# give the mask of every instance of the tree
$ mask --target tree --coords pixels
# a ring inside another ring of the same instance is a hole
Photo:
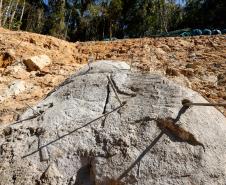
[[[49,1],[50,9],[50,13],[49,20],[47,21],[50,25],[49,34],[60,38],[64,38],[65,32],[65,0],[51,0]]]
[[[211,0],[205,0],[201,1],[195,0],[187,0],[186,5],[184,11],[183,23],[181,24],[184,26],[195,28],[205,28],[203,27],[212,28],[225,28],[226,26],[226,1],[224,0],[217,0],[219,1]]]
[[[0,28],[2,25],[2,12],[3,0],[0,0]]]
[[[125,8],[124,14],[125,26],[125,34],[129,36],[130,37],[141,37],[149,35],[156,31],[157,33],[157,29],[158,23],[157,25],[158,19],[157,12],[158,8],[156,2],[157,1],[141,0],[142,1],[136,0],[126,0],[125,5],[129,7]]]
[[[24,13],[23,14],[23,18],[21,22],[20,23],[20,28],[23,30],[39,33],[43,33],[44,25],[44,23],[46,19],[45,15],[46,7],[42,0],[26,0],[25,5]],[[22,12],[22,11],[24,4],[22,4],[21,9],[21,14]],[[17,18],[20,19],[21,16]]]
[[[178,0],[48,0],[48,4],[41,0],[0,0],[0,26],[6,27],[12,29],[18,29],[45,34],[47,34],[72,41],[102,40],[107,37],[111,38],[114,37],[123,38],[124,36],[135,37],[142,37],[146,36],[159,35],[166,32],[178,29],[187,28],[226,28],[226,0],[216,0],[181,0],[183,5],[178,4]]]
[[[123,4],[121,0],[111,0],[107,9],[107,16],[109,23],[109,35],[110,39],[112,38],[113,30],[113,29],[116,30],[118,29],[118,25],[117,24],[121,16],[123,7]]]
[[[9,29],[13,26],[13,22],[17,9],[18,5],[20,0],[17,0],[15,4],[14,9],[11,15],[10,14],[9,28]]]
[[[25,0],[23,2],[23,4],[21,14],[20,16],[18,30],[19,30],[21,26],[24,13],[25,6],[26,4]]]
[[[9,0],[11,1],[5,3],[6,5],[5,4],[6,8],[6,12],[5,10],[4,15],[3,24],[1,25],[5,26],[8,19],[10,17],[11,11],[13,4],[13,0]]]

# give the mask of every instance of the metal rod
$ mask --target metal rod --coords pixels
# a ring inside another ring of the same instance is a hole
[[[27,103],[25,103],[32,111],[33,109],[34,114],[41,115],[39,112],[34,109]]]
[[[91,124],[92,123],[97,121],[104,117],[105,117],[110,114],[120,109],[127,104],[125,103],[127,102],[123,102],[122,105],[121,105],[118,107],[109,112],[105,113],[89,122],[73,130],[68,133],[61,136],[54,140],[53,140],[46,144],[41,146],[36,150],[22,157],[23,158],[27,157],[37,152],[41,149],[48,146],[49,145],[56,142],[57,141],[61,139],[66,137],[66,136],[70,135],[79,130]]]
[[[188,99],[184,99],[183,101],[182,99],[182,105],[186,107],[193,106],[224,106],[222,107],[226,106],[226,103],[194,103]]]
[[[112,87],[117,99],[120,104],[121,106],[122,104],[122,103],[118,95],[116,88],[114,84],[109,76],[107,76],[108,79]]]
[[[222,106],[222,107],[226,106],[226,103],[194,103],[190,102],[192,103],[186,103],[182,105],[187,106]]]

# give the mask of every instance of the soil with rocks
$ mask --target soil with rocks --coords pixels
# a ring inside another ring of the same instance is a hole
[[[51,91],[46,98],[23,114],[18,122],[10,125],[0,125],[0,183],[9,185],[20,184],[28,185],[32,184],[67,185],[108,185],[139,184],[145,185],[156,184],[160,185],[171,184],[186,185],[199,184],[207,185],[214,184],[224,185],[226,181],[226,140],[225,136],[226,130],[226,117],[214,107],[203,107],[199,106],[187,107],[182,105],[182,101],[192,100],[204,103],[208,102],[200,94],[190,89],[177,84],[158,74],[142,73],[138,71],[131,71],[130,66],[123,62],[101,61],[86,66]]]
[[[226,102],[226,39],[225,35],[217,36],[204,36],[180,38],[181,37],[159,38],[128,39],[112,41],[83,42],[71,43],[48,36],[25,32],[17,31],[11,31],[0,28],[0,119],[0,123],[8,123],[17,120],[19,116],[27,109],[42,99],[55,87],[89,61],[102,60],[100,59],[119,60],[124,61],[131,65],[134,70],[140,70],[146,72],[162,74],[177,82],[193,89],[201,94],[210,102]],[[46,66],[40,70],[31,71],[24,65],[26,58],[37,56],[46,55],[52,60],[51,64]],[[217,107],[225,116],[226,112],[225,107]]]

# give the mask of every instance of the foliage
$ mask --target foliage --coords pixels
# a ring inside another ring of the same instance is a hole
[[[3,4],[0,7],[0,25],[7,28],[16,29],[20,29],[28,31],[51,35],[72,41],[101,40],[114,37],[120,38],[127,37],[142,37],[156,35],[161,35],[165,33],[184,28],[201,29],[207,28],[212,30],[217,28],[222,29],[226,28],[226,0],[180,0],[185,5],[178,4],[176,0],[47,0],[2,0]],[[16,5],[18,1],[18,7]]]

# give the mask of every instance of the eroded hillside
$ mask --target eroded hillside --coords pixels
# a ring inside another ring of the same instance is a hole
[[[96,60],[106,59],[111,60],[120,60],[125,61],[132,65],[132,70],[142,70],[145,72],[160,73],[199,92],[207,99],[211,102],[226,102],[226,35],[216,36],[207,36],[180,38],[152,38],[134,39],[118,40],[110,42],[90,42],[80,43],[82,42],[70,43],[53,37],[24,32],[14,32],[0,28],[0,123],[4,123],[11,122],[17,119],[20,114],[31,105],[34,104],[47,95],[47,93],[82,66],[87,63],[88,59],[94,58]],[[44,54],[49,56],[53,63],[40,71],[29,71],[23,63],[24,58]],[[226,116],[226,109],[221,107],[220,109]]]

